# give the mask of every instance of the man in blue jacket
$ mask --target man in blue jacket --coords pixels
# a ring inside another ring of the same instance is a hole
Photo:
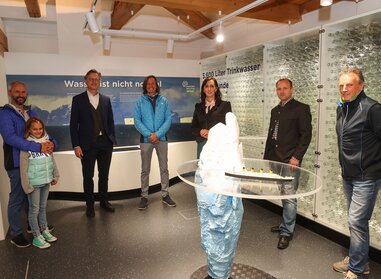
[[[342,261],[333,264],[333,269],[344,274],[344,279],[356,279],[363,278],[363,274],[369,274],[370,272],[367,263],[369,248],[369,221],[372,215],[377,197],[378,192],[381,187],[381,104],[365,95],[364,88],[365,85],[362,71],[356,68],[349,68],[342,71],[339,78],[339,88],[341,96],[337,110],[337,115],[336,130],[338,137],[339,161],[341,166],[344,192],[347,200],[348,218],[348,222],[350,234],[350,241],[349,256]]]
[[[142,162],[141,181],[141,200],[139,206],[139,210],[143,210],[147,208],[148,204],[148,200],[149,178],[151,161],[153,149],[155,149],[158,158],[161,178],[162,202],[173,208],[176,204],[170,197],[168,191],[169,184],[168,161],[168,144],[166,136],[171,124],[171,113],[169,104],[167,98],[160,95],[160,88],[155,76],[151,75],[146,77],[143,83],[143,95],[137,101],[135,105],[134,118],[134,125],[141,135],[140,142],[141,158]]]
[[[25,105],[27,98],[27,92],[26,85],[19,81],[14,81],[9,85],[8,94],[10,103],[4,106],[0,111],[0,133],[3,139],[4,159],[4,165],[10,180],[11,191],[10,192],[8,206],[8,220],[10,227],[11,243],[21,248],[30,246],[30,242],[24,236],[20,220],[20,210],[24,207],[27,211],[27,197],[23,190],[21,183],[20,170],[20,150],[47,153],[53,153],[54,145],[51,141],[43,143],[38,143],[24,139],[25,122],[31,117],[36,115]]]

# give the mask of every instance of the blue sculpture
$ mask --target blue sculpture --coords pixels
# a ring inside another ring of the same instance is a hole
[[[199,211],[201,228],[201,245],[207,255],[208,271],[209,276],[216,279],[225,279],[229,278],[239,236],[242,218],[244,210],[241,198],[234,197],[208,192],[201,189],[196,189],[198,210]]]
[[[244,210],[241,198],[223,195],[206,191],[201,188],[196,188],[197,201],[198,211],[200,216],[201,232],[201,245],[207,255],[208,269],[208,275],[215,279],[226,279],[230,277],[231,269],[236,250]],[[199,168],[196,172],[195,179],[195,183],[207,187],[211,185],[219,187],[222,191],[228,187],[234,187],[234,183],[226,183],[224,177],[227,170],[242,170],[242,147],[238,142],[239,132],[238,123],[236,117],[231,113],[226,113],[226,125],[219,123],[210,129],[207,142],[203,148],[200,158],[199,164]],[[213,173],[208,171],[213,169]]]

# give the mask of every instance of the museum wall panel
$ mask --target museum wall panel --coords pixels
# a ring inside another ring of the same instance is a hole
[[[326,182],[323,189],[319,194],[317,200],[319,221],[327,224],[336,230],[348,233],[347,223],[346,202],[341,183],[340,168],[338,162],[337,137],[335,132],[336,112],[338,97],[338,74],[343,67],[350,66],[356,66],[362,69],[365,79],[365,92],[369,96],[381,103],[381,95],[379,85],[381,74],[381,12],[330,25],[323,26],[322,45],[322,56],[321,69],[324,95],[320,115],[320,121],[321,125],[319,142],[321,142],[319,161],[320,168],[319,172],[322,179]],[[381,248],[381,199],[378,198],[370,225],[370,233],[372,246]]]
[[[275,83],[279,78],[288,77],[294,82],[294,96],[297,100],[310,105],[313,125],[313,135],[311,143],[301,166],[319,175],[323,181],[323,189],[316,195],[299,199],[297,213],[344,234],[349,235],[347,223],[346,203],[341,183],[341,173],[338,161],[337,139],[335,130],[337,102],[339,98],[338,76],[342,68],[349,66],[357,66],[363,70],[366,84],[365,91],[372,98],[381,101],[379,83],[381,75],[381,12],[344,21],[322,26],[317,29],[310,30],[288,37],[207,59],[201,61],[201,79],[212,74],[224,85],[223,98],[230,101],[239,121],[244,153],[244,157],[262,158],[265,140],[270,118],[270,110],[279,103],[275,90]],[[381,250],[381,199],[378,198],[370,224],[371,246]],[[301,177],[301,183],[312,183],[306,178]]]

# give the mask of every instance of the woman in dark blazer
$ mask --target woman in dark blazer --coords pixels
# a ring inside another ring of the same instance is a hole
[[[201,102],[195,105],[195,110],[193,115],[192,124],[192,134],[196,137],[197,145],[197,158],[199,158],[203,147],[207,141],[209,129],[210,129],[215,125],[220,122],[225,124],[225,114],[232,111],[230,102],[226,101],[222,101],[221,97],[221,93],[216,80],[214,77],[208,77],[204,79],[201,88]]]

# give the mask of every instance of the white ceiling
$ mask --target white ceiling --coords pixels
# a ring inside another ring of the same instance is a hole
[[[8,1],[0,0],[0,16],[6,34],[8,38],[9,52],[35,52],[58,53],[68,53],[77,51],[82,42],[85,49],[86,43],[90,42],[98,47],[97,55],[102,53],[102,38],[83,29],[85,22],[85,13],[90,10],[92,1],[60,0],[51,1],[39,0],[42,18],[30,18],[26,9],[24,0],[16,0]],[[188,34],[194,30],[177,19],[172,13],[161,7],[146,5],[125,25],[123,29],[132,29]],[[166,53],[167,41],[160,40],[140,39],[133,38],[125,39],[117,36],[112,38],[112,47],[110,52],[102,54],[109,55],[125,56],[125,49],[129,55],[138,54],[138,50],[144,45],[149,51],[156,55],[155,47],[163,49],[162,54]],[[175,42],[175,48],[174,57],[189,59],[199,59],[202,52],[212,52],[216,47],[215,42],[200,35],[197,39],[187,42]],[[96,12],[98,25],[104,28],[109,28],[113,0],[98,0]],[[248,20],[235,18],[226,23],[226,27]],[[69,45],[73,40],[77,41],[78,45]],[[143,54],[149,54],[144,49]],[[215,18],[219,17],[216,12]]]

